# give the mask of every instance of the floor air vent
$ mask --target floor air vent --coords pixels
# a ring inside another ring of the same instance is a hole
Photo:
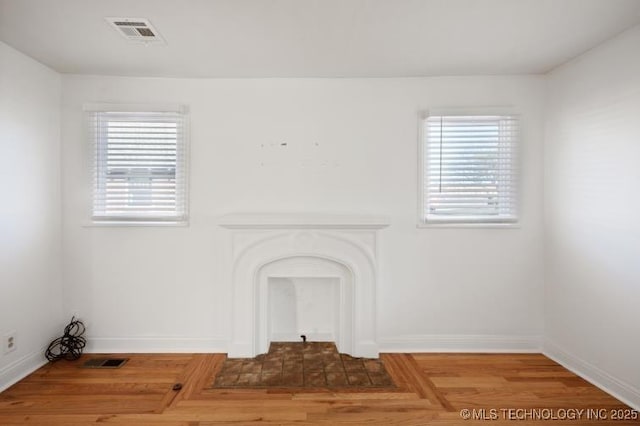
[[[82,368],[110,368],[110,369],[123,367],[122,366],[129,360],[125,358],[96,358],[88,360],[83,364]]]

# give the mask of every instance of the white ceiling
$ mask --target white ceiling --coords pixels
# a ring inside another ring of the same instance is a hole
[[[92,74],[193,77],[367,77],[543,73],[640,22],[640,0],[0,0],[0,40],[61,72]],[[131,45],[106,23],[105,17],[148,18],[166,40],[166,45]]]

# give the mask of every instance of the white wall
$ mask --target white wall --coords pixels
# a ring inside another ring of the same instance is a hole
[[[640,182],[640,25],[553,72],[549,77],[547,116],[548,120],[545,151],[546,269],[546,352],[636,406],[640,406],[640,271],[640,199],[638,195]]]
[[[63,80],[63,191],[65,295],[67,312],[78,311],[88,324],[93,350],[225,350],[230,334],[231,287],[225,280],[227,232],[216,225],[216,217],[230,212],[299,211],[385,214],[391,216],[392,226],[381,233],[381,280],[378,290],[378,332],[383,350],[440,348],[443,340],[461,349],[536,349],[543,328],[542,219],[542,108],[544,81],[542,77],[483,77],[392,79],[163,79],[64,75]],[[191,111],[191,225],[187,227],[87,227],[90,144],[83,132],[82,104],[86,102],[176,102],[188,105]],[[522,227],[514,229],[417,229],[417,112],[433,106],[481,106],[514,105],[524,114]]]
[[[0,166],[0,193],[2,198],[0,212],[0,391],[44,361],[43,352],[50,340],[62,332],[61,238],[60,143],[60,75],[0,42],[0,141],[1,145]],[[17,350],[4,355],[5,334],[16,331]]]

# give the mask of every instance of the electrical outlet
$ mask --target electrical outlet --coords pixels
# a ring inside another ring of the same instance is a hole
[[[8,333],[3,336],[3,340],[4,354],[7,354],[12,352],[16,350],[17,348],[17,342],[16,333],[17,332],[13,331]]]

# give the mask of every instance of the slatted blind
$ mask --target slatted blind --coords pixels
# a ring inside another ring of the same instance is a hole
[[[435,115],[424,119],[423,135],[424,220],[428,222],[515,222],[517,218],[518,175],[516,154],[519,131],[517,115]]]
[[[92,220],[97,221],[182,222],[186,220],[185,120],[184,114],[176,112],[119,112],[95,111],[89,113],[89,125],[95,146],[93,178],[93,207]]]

